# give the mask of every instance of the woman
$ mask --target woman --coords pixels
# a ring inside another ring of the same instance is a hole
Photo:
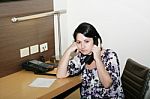
[[[81,23],[76,29],[73,35],[75,41],[65,52],[59,63],[57,73],[57,78],[64,78],[69,76],[73,76],[77,75],[81,73],[82,85],[80,89],[81,91],[81,98],[84,99],[96,99],[94,98],[103,99],[123,99],[124,97],[123,90],[121,86],[122,85],[120,77],[120,74],[119,61],[116,53],[110,49],[103,49],[101,45],[102,44],[102,40],[96,29],[91,24],[87,23]],[[71,59],[70,60],[70,56],[76,51],[76,55]],[[100,43],[100,46],[98,46],[98,43]]]

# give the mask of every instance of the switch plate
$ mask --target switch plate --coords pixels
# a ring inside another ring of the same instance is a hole
[[[29,56],[29,47],[24,48],[20,49],[20,57],[22,58],[26,56]]]
[[[39,45],[38,44],[36,45],[30,46],[30,54],[34,54],[39,52]]]
[[[48,50],[48,43],[44,43],[40,45],[40,52],[43,52]]]

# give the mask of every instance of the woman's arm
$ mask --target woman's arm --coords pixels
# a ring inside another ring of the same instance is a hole
[[[98,60],[96,60],[96,64],[99,78],[100,78],[100,80],[105,88],[109,88],[112,84],[112,80],[107,70],[106,70],[104,65],[100,59]]]
[[[76,44],[75,42],[67,49],[59,62],[57,70],[57,75],[56,73],[57,78],[64,78],[69,76],[69,73],[67,72],[67,68],[70,57],[71,53],[75,51],[77,49]]]
[[[67,70],[68,62],[70,57],[70,53],[66,51],[59,62],[57,69],[57,75],[56,73],[57,78],[64,78],[69,76],[68,72],[67,74]]]
[[[98,73],[99,78],[101,82],[105,88],[109,88],[112,84],[112,80],[107,70],[106,70],[104,65],[101,59],[101,53],[100,48],[94,45],[93,49],[92,49],[94,54],[94,58],[95,60]]]

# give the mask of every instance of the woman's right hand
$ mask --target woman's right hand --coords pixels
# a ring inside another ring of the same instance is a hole
[[[71,53],[75,51],[76,49],[77,51],[77,47],[76,42],[73,42],[69,47],[67,50],[68,51]]]

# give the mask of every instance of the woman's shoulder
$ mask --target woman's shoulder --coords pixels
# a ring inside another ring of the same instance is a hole
[[[103,49],[105,53],[106,52],[114,52],[117,53],[112,49]]]
[[[103,52],[105,56],[106,54],[109,55],[113,55],[117,56],[117,53],[112,49],[103,49]]]
[[[103,54],[103,58],[111,59],[115,60],[113,59],[117,60],[118,65],[119,63],[118,56],[116,52],[114,50],[110,49],[105,49]]]

